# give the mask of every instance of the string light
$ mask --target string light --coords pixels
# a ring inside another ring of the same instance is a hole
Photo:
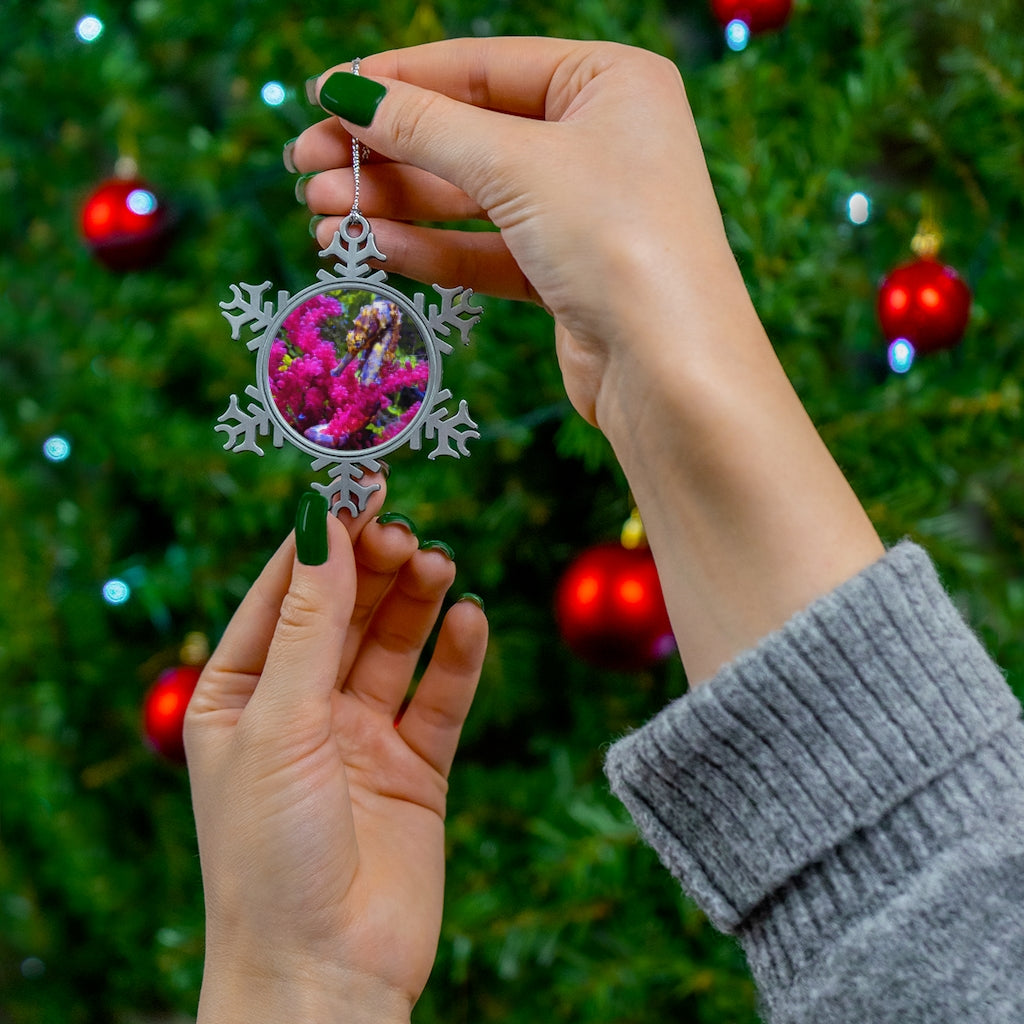
[[[748,24],[741,19],[733,19],[727,26],[725,30],[725,36],[728,47],[735,52],[739,52],[745,49],[749,42],[751,32]]]
[[[146,216],[155,212],[159,204],[155,195],[147,189],[136,188],[129,193],[125,201],[128,208],[131,212],[141,216]]]
[[[283,84],[277,81],[269,81],[263,85],[261,92],[261,99],[269,106],[279,106],[284,103],[287,94]]]
[[[862,192],[854,192],[849,198],[847,204],[847,212],[849,220],[854,224],[859,225],[865,224],[870,218],[870,198]]]
[[[61,462],[67,459],[71,452],[71,443],[65,438],[58,435],[53,435],[44,442],[42,448],[44,456],[51,462]]]
[[[104,24],[99,18],[93,15],[86,15],[77,22],[75,28],[75,33],[78,39],[85,43],[91,43],[97,40],[102,34],[104,30]]]
[[[112,578],[105,582],[102,589],[102,594],[105,601],[112,605],[121,605],[128,601],[131,595],[131,589],[127,583],[123,580],[118,578]]]
[[[906,374],[910,369],[915,359],[915,349],[911,342],[904,338],[898,338],[891,343],[888,350],[888,360],[891,370],[898,374]]]

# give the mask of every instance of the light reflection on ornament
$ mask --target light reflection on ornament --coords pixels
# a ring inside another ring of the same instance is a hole
[[[286,96],[286,91],[282,83],[275,81],[269,81],[263,85],[261,92],[261,99],[269,106],[279,106],[284,103]]]
[[[588,575],[583,577],[578,581],[575,594],[577,602],[582,606],[586,606],[592,604],[599,596],[601,585],[600,581],[596,576]]]
[[[97,17],[93,15],[86,15],[77,22],[75,28],[75,32],[78,39],[85,43],[91,43],[95,41],[100,37],[104,30],[104,26],[101,20]]]
[[[727,44],[732,51],[739,52],[745,49],[749,42],[751,32],[747,23],[741,19],[733,19],[727,26],[725,30],[725,36]]]
[[[892,288],[889,293],[888,300],[889,308],[895,312],[900,312],[904,310],[908,307],[910,299],[908,292],[902,288],[897,286]]]
[[[854,224],[861,225],[867,222],[870,217],[870,200],[868,196],[861,192],[855,192],[848,198],[847,208],[849,220]]]
[[[121,605],[128,601],[131,595],[131,588],[123,579],[113,578],[103,584],[102,593],[103,597],[106,602],[112,605]]]
[[[898,338],[891,343],[888,349],[888,360],[891,370],[898,374],[906,374],[910,369],[915,359],[915,351],[911,342],[903,338]]]
[[[61,462],[67,459],[71,452],[71,443],[65,438],[58,435],[54,435],[46,439],[42,448],[44,456],[51,462]]]

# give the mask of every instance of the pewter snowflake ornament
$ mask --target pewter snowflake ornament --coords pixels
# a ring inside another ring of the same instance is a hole
[[[311,456],[315,473],[329,467],[329,483],[313,482],[311,486],[324,495],[334,513],[344,508],[357,517],[379,484],[360,483],[366,473],[379,471],[381,457],[404,445],[419,451],[425,439],[436,445],[427,458],[468,456],[467,441],[481,436],[463,399],[453,413],[448,408],[453,393],[442,387],[441,357],[454,349],[447,339],[456,331],[465,345],[483,309],[472,303],[472,289],[434,287],[440,301],[428,304],[423,292],[410,298],[386,284],[386,273],[369,265],[371,260],[384,261],[368,222],[354,209],[319,256],[335,260],[332,270],[320,269],[317,281],[294,296],[280,289],[275,301],[263,299],[272,282],[231,285],[232,301],[219,303],[237,341],[245,327],[253,334],[246,347],[257,352],[256,384],[245,388],[245,407],[235,394],[214,429],[226,433],[225,450],[265,454],[258,440],[269,436],[274,447],[282,447],[285,440]]]

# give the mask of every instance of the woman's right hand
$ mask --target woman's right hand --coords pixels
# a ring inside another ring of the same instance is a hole
[[[672,63],[647,51],[609,43],[514,38],[452,40],[366,57],[359,72],[388,90],[367,128],[332,117],[304,131],[288,152],[298,171],[321,172],[304,183],[305,200],[313,212],[330,215],[317,229],[325,244],[353,203],[350,133],[354,133],[374,154],[361,164],[361,210],[371,220],[389,269],[418,280],[471,287],[484,293],[541,302],[556,318],[559,360],[571,402],[590,423],[603,421],[599,397],[609,372],[620,382],[645,366],[656,375],[666,357],[665,324],[677,324],[673,360],[690,339],[695,351],[711,331],[707,318],[720,319],[724,309],[751,319],[752,309],[730,250],[680,75]],[[348,64],[322,74],[315,85],[321,106],[346,114],[346,104],[331,101],[345,90]],[[422,227],[413,222],[451,222],[469,219],[492,222],[500,233]]]
[[[729,246],[683,85],[675,66],[655,54],[614,44],[537,39],[470,39],[436,43],[364,58],[357,81],[340,66],[320,76],[314,87],[322,107],[371,123],[366,127],[332,118],[307,130],[290,148],[292,163],[301,172],[323,171],[303,184],[312,211],[333,215],[318,226],[324,244],[352,206],[351,132],[373,152],[362,165],[361,206],[392,269],[411,278],[542,302],[556,319],[556,349],[568,396],[578,411],[607,434],[643,516],[687,674],[696,683],[882,554],[880,541],[788,382],[759,321]],[[493,222],[499,233],[422,227],[413,222],[450,222],[469,218]]]

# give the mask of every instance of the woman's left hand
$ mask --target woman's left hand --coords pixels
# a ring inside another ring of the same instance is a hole
[[[401,711],[419,659],[456,569],[442,549],[421,550],[407,526],[362,519],[345,526],[324,510],[328,555],[322,565],[305,565],[297,558],[294,534],[277,551],[241,605],[202,675],[186,717],[186,742],[207,907],[207,947],[199,1024],[230,1020],[370,1021],[407,1020],[434,962],[442,912],[447,777],[482,666],[488,627],[477,604],[460,600],[446,615],[432,658],[409,706]]]

